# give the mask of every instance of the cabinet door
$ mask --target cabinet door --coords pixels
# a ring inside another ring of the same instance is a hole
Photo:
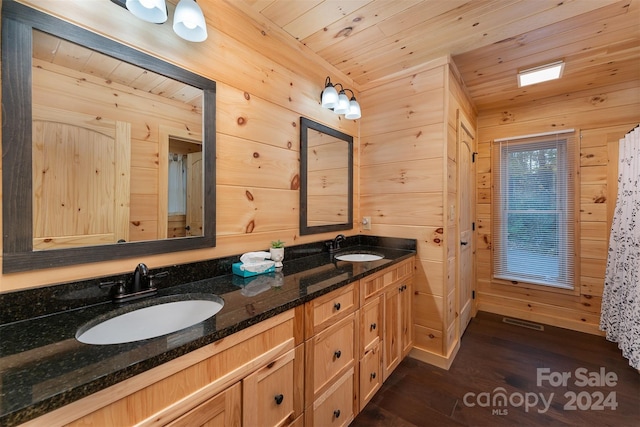
[[[171,427],[227,427],[242,426],[241,402],[242,396],[240,382],[236,384],[201,404],[167,425]]]
[[[294,362],[295,350],[292,350],[247,377],[243,381],[243,426],[257,426],[266,427],[290,424],[295,419],[294,406]]]
[[[400,312],[401,320],[400,324],[401,330],[401,355],[403,359],[410,351],[412,347],[413,331],[412,324],[412,297],[413,293],[412,286],[412,279],[405,279],[401,287],[400,300]]]
[[[354,313],[323,331],[306,342],[305,354],[306,360],[306,382],[305,387],[307,391],[305,405],[310,404],[331,385],[335,378],[355,363],[355,344],[356,340],[355,329],[356,322]]]
[[[355,417],[354,382],[354,369],[350,368],[344,375],[337,379],[327,391],[317,398],[312,407],[305,410],[305,427],[336,427],[347,426],[352,422]]]
[[[359,373],[360,379],[360,410],[362,411],[369,401],[382,385],[382,374],[380,354],[380,349],[379,344],[368,350],[360,362],[360,369]]]
[[[383,380],[387,379],[391,373],[400,362],[401,354],[401,346],[400,325],[401,319],[400,306],[401,284],[390,286],[385,292],[384,297],[384,332],[383,347],[384,351],[383,356]]]
[[[382,337],[381,332],[383,328],[382,322],[382,306],[380,297],[375,297],[370,301],[361,309],[361,322],[360,329],[361,333],[360,338],[361,342],[360,349],[360,357],[363,357],[365,353],[378,343]]]

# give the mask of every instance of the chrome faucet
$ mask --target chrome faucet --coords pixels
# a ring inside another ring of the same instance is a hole
[[[346,237],[342,234],[338,234],[333,240],[326,242],[326,246],[327,245],[329,249],[329,253],[332,254],[340,250],[340,242],[342,242],[346,241]]]
[[[143,263],[139,263],[135,269],[132,277],[128,280],[122,280],[100,283],[99,287],[111,287],[113,302],[120,303],[138,299],[153,295],[157,293],[157,288],[153,281],[168,276],[168,272],[164,271],[156,274],[150,274],[147,266]]]

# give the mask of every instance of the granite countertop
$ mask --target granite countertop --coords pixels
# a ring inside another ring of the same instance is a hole
[[[75,340],[75,334],[81,326],[92,320],[116,310],[127,310],[108,300],[35,317],[0,324],[0,425],[8,427],[22,423],[176,358],[382,269],[415,255],[415,240],[412,245],[376,246],[364,245],[360,242],[345,248],[343,252],[372,252],[384,255],[382,260],[354,263],[335,260],[327,251],[318,251],[318,247],[306,248],[308,256],[295,255],[289,261],[285,258],[284,267],[279,271],[244,279],[232,274],[215,275],[186,283],[161,288],[156,296],[143,300],[125,304],[152,305],[158,298],[167,299],[204,294],[216,294],[225,301],[224,307],[214,317],[195,325],[168,335],[132,343],[103,345],[87,345]],[[74,289],[57,298],[73,298],[89,291],[85,289]]]

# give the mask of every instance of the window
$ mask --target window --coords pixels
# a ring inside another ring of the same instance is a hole
[[[497,140],[493,148],[494,166],[493,248],[494,252],[494,278],[513,282],[543,285],[567,289],[574,289],[574,176],[573,171],[574,159],[573,136],[559,135],[550,136]]]

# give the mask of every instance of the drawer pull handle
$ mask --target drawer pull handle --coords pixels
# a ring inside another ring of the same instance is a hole
[[[370,326],[370,330],[375,330],[377,328],[377,324],[376,323],[372,323]]]
[[[284,397],[283,394],[279,394],[275,396],[275,401],[277,405],[280,405],[283,401]]]
[[[376,377],[376,372],[372,372],[370,375],[371,380],[375,379]]]
[[[341,413],[339,409],[336,410],[335,409],[333,414],[335,418],[339,418]]]
[[[334,308],[336,311],[340,310],[341,306],[342,305],[338,302],[334,304]]]
[[[334,356],[337,360],[338,359],[341,357],[341,352],[342,351],[338,350],[334,352]]]

